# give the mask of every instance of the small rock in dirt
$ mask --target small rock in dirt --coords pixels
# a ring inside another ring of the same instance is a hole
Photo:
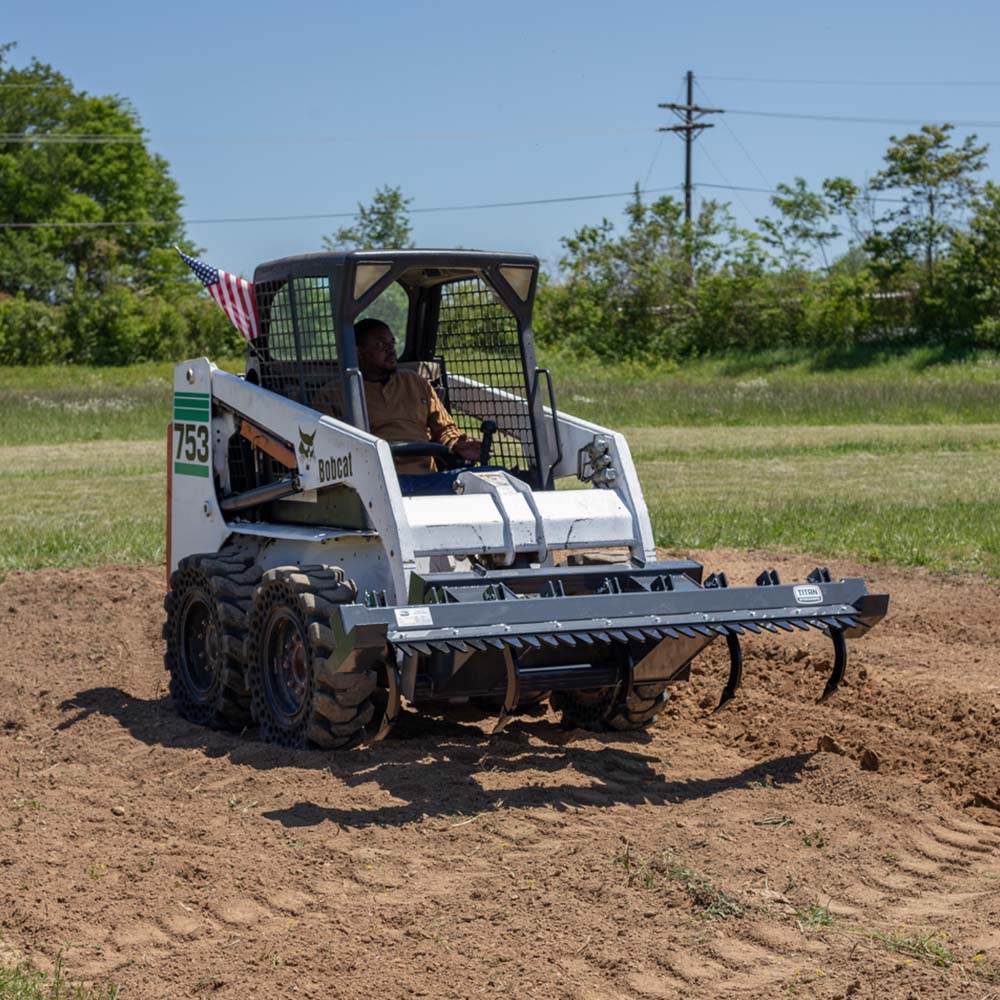
[[[845,755],[846,751],[832,736],[825,734],[820,736],[817,742],[817,752],[822,752],[831,753],[839,755]]]
[[[712,708],[715,704],[715,700],[712,695],[708,694],[701,699],[698,706],[703,709],[707,709]]]
[[[121,805],[117,805],[112,807],[111,811],[113,815],[121,817],[125,815],[125,810]]]
[[[881,764],[881,759],[879,755],[871,749],[865,748],[862,753],[859,761],[861,769],[867,771],[879,771]]]
[[[859,980],[853,980],[847,987],[845,991],[845,996],[852,996],[856,994],[860,991],[861,985]]]

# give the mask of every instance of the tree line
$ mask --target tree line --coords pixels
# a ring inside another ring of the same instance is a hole
[[[773,211],[750,228],[736,225],[727,205],[707,199],[689,224],[678,201],[668,196],[645,205],[637,192],[627,211],[624,231],[618,233],[609,221],[585,226],[564,241],[560,276],[547,282],[536,309],[536,330],[543,343],[608,359],[619,357],[677,359],[696,355],[757,351],[789,346],[823,350],[873,345],[921,345],[1000,348],[1000,185],[978,182],[989,148],[973,135],[958,143],[950,125],[925,125],[916,133],[891,138],[881,167],[864,186],[844,177],[829,178],[815,191],[801,178],[779,185],[770,200]]]
[[[777,186],[769,213],[748,226],[737,225],[726,203],[706,199],[689,223],[678,200],[668,195],[646,204],[637,188],[620,229],[607,220],[583,226],[564,240],[557,271],[541,279],[534,321],[540,343],[574,354],[610,359],[660,360],[789,346],[821,350],[887,344],[1000,348],[1000,185],[980,181],[989,149],[972,134],[960,141],[947,123],[891,139],[880,168],[865,184],[834,176],[812,190],[801,177]],[[0,229],[0,364],[73,363],[122,364],[140,360],[237,353],[243,342],[172,249],[199,254],[184,232],[180,193],[164,159],[148,151],[139,114],[125,98],[95,96],[77,90],[65,76],[34,58],[20,70],[9,63],[12,45],[0,45],[0,220],[9,225]],[[352,224],[323,239],[325,247],[412,247],[408,200],[398,187],[382,186]],[[115,136],[116,142],[78,141],[81,136]],[[89,225],[31,226],[39,222]]]

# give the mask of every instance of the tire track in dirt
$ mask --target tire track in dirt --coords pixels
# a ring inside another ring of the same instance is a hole
[[[77,979],[114,978],[130,996],[260,996],[429,997],[515,996],[528,998],[858,996],[982,997],[991,990],[1000,943],[1000,814],[986,803],[1000,788],[996,733],[997,641],[984,624],[998,605],[995,584],[841,565],[837,575],[864,575],[894,594],[888,621],[852,647],[847,684],[831,701],[815,705],[830,659],[821,638],[747,643],[745,690],[725,711],[710,715],[725,677],[724,657],[712,650],[651,733],[624,737],[561,731],[550,713],[519,718],[501,738],[489,739],[479,716],[403,720],[398,739],[341,755],[286,751],[190,725],[175,716],[165,696],[160,622],[163,573],[154,568],[53,571],[7,577],[0,589],[0,928],[6,941],[45,965],[62,950],[65,969]],[[765,565],[777,565],[784,579],[802,578],[813,564],[768,554],[710,553],[703,561],[746,583]],[[899,950],[901,930],[954,956],[947,969]],[[881,758],[878,772],[861,771],[857,760],[865,747]],[[820,736],[828,736],[843,753],[815,752]]]

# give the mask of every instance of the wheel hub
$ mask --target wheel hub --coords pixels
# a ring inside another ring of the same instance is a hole
[[[268,700],[279,722],[285,726],[293,725],[301,716],[307,703],[309,688],[309,666],[308,643],[297,618],[287,607],[280,607],[273,610],[265,635],[264,649],[265,659],[263,674]]]
[[[179,618],[179,653],[180,665],[190,694],[198,700],[209,700],[217,684],[221,663],[221,644],[218,627],[208,598],[199,590],[193,590],[188,594]]]

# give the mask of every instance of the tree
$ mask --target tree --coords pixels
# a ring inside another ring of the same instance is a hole
[[[956,234],[947,260],[948,268],[947,297],[951,299],[951,313],[956,319],[956,332],[973,334],[974,338],[995,347],[1000,346],[1000,185],[988,181],[972,205],[973,213],[967,230]]]
[[[172,247],[175,243],[196,253],[185,237],[180,211],[182,199],[164,159],[148,151],[138,113],[124,97],[97,97],[75,89],[66,77],[34,58],[23,69],[12,68],[7,60],[13,44],[0,45],[0,218],[13,223],[90,223],[94,226],[0,229],[0,291],[57,304],[78,296],[95,297],[118,285],[139,292],[194,294],[195,288]],[[80,136],[102,137],[81,142]],[[101,224],[133,222],[127,226]]]
[[[330,250],[346,248],[359,249],[404,249],[413,247],[411,228],[407,210],[412,199],[403,197],[400,187],[385,185],[377,190],[370,205],[358,204],[358,215],[355,225],[337,230],[332,237],[323,236],[323,246]]]
[[[805,267],[818,248],[825,268],[829,266],[826,250],[827,243],[840,236],[840,231],[830,223],[831,207],[824,194],[810,191],[802,177],[796,177],[792,185],[782,183],[777,185],[777,193],[769,199],[780,214],[779,219],[761,218],[756,220],[761,229],[763,242],[779,251],[789,268]]]
[[[598,225],[585,226],[563,241],[562,281],[546,285],[539,297],[535,327],[541,340],[566,349],[612,359],[677,357],[701,346],[694,342],[702,330],[694,320],[701,286],[722,270],[744,275],[758,270],[762,257],[750,236],[736,228],[726,206],[707,199],[690,225],[684,221],[683,205],[668,195],[646,205],[637,192],[626,209],[627,227],[619,236],[606,218]]]
[[[902,206],[885,214],[879,222],[889,230],[881,229],[868,240],[870,251],[877,257],[899,264],[918,256],[923,259],[928,287],[933,293],[935,281],[935,264],[941,248],[955,233],[953,221],[958,214],[967,209],[977,190],[975,174],[984,169],[987,145],[977,146],[974,133],[956,147],[951,138],[952,124],[924,125],[919,132],[898,138],[894,135],[884,158],[886,166],[872,178],[871,189],[877,191],[899,191],[902,195]]]

